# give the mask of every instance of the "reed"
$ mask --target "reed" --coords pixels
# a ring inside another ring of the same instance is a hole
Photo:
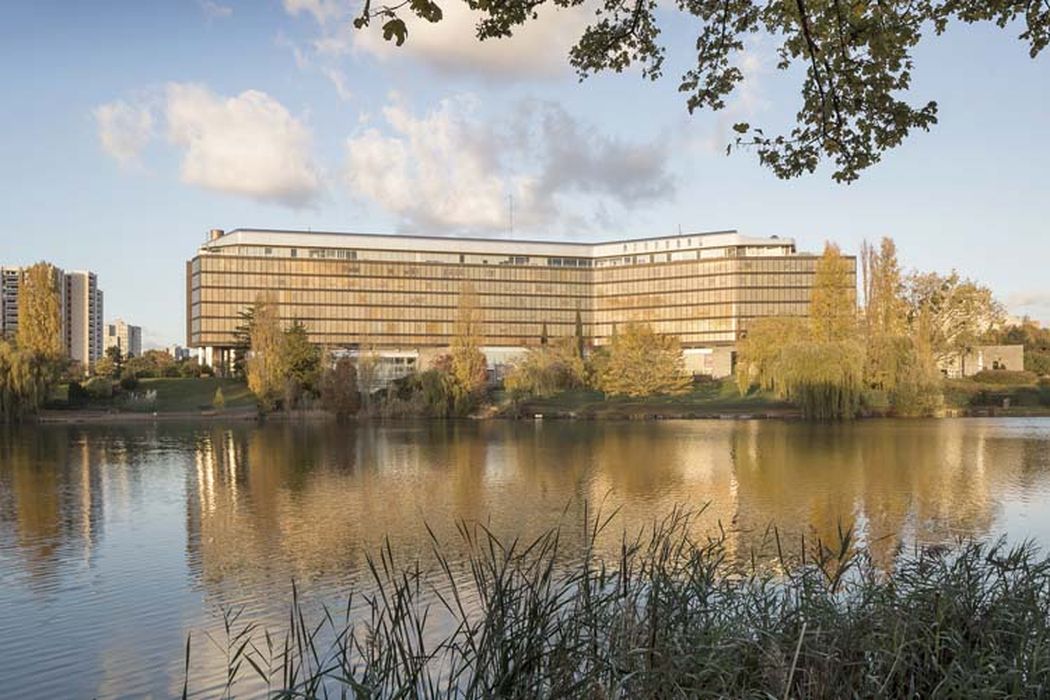
[[[372,589],[337,612],[329,609],[310,621],[296,590],[285,628],[276,633],[229,612],[224,618],[225,639],[211,642],[225,648],[228,672],[222,694],[233,697],[237,686],[272,697],[443,698],[838,697],[1041,697],[1050,694],[1050,564],[1033,545],[960,541],[953,547],[923,548],[899,555],[891,571],[879,570],[849,529],[841,529],[838,543],[804,543],[790,564],[775,531],[770,531],[780,559],[773,567],[729,557],[725,535],[694,539],[690,513],[677,510],[642,533],[622,537],[617,557],[599,557],[595,545],[612,517],[590,517],[583,551],[563,552],[561,530],[555,529],[530,542],[502,541],[482,525],[459,524],[459,534],[468,552],[464,565],[449,560],[445,546],[431,533],[435,566],[424,570],[417,561],[399,566],[389,543],[369,561]],[[186,642],[187,687],[191,697],[190,642]]]

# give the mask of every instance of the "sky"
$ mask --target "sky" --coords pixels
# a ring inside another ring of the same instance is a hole
[[[1032,61],[1016,27],[960,26],[923,42],[916,50],[912,101],[937,100],[940,121],[929,133],[917,132],[851,185],[836,184],[828,167],[791,181],[779,180],[749,152],[725,153],[735,120],[784,130],[800,103],[798,74],[778,71],[773,40],[758,36],[738,58],[747,78],[722,112],[688,114],[676,80],[689,66],[696,25],[686,17],[662,9],[668,58],[663,77],[650,82],[631,70],[579,80],[567,63],[568,49],[588,20],[582,10],[549,11],[511,40],[478,43],[463,0],[443,3],[445,19],[435,26],[410,26],[407,44],[399,48],[383,41],[377,29],[352,30],[357,0],[182,0],[75,3],[37,0],[0,6],[0,264],[27,264],[44,258],[66,269],[93,269],[105,294],[105,317],[142,325],[146,347],[185,342],[185,265],[212,228],[278,228],[441,235],[476,235],[586,241],[732,228],[751,235],[793,236],[802,250],[819,251],[827,239],[856,254],[862,241],[893,236],[905,269],[957,271],[990,286],[1012,313],[1050,321],[1050,177],[1050,53]]]

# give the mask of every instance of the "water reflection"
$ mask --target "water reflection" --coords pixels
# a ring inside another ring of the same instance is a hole
[[[884,567],[900,546],[1004,533],[1050,541],[1046,504],[1050,499],[1050,420],[868,422],[830,427],[776,422],[533,423],[415,423],[351,426],[251,426],[171,425],[118,429],[68,425],[0,432],[0,656],[13,663],[0,671],[2,688],[34,683],[56,646],[68,650],[58,657],[79,672],[54,680],[54,695],[155,691],[165,695],[178,684],[178,664],[186,631],[211,625],[216,606],[237,602],[262,617],[282,616],[292,578],[321,600],[340,598],[352,586],[367,586],[363,556],[386,542],[403,562],[431,556],[427,522],[454,560],[462,550],[455,522],[481,522],[503,540],[533,537],[556,524],[564,524],[564,557],[580,552],[587,507],[621,511],[598,545],[613,554],[623,528],[635,532],[679,505],[694,509],[710,503],[695,525],[699,535],[725,529],[732,552],[743,559],[765,546],[767,527],[775,523],[789,547],[801,537],[834,541],[840,526],[854,526]]]

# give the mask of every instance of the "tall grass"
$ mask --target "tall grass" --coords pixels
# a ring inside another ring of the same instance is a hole
[[[445,546],[431,533],[436,566],[398,565],[389,544],[369,561],[372,591],[337,612],[327,609],[310,621],[296,591],[285,628],[276,634],[229,612],[224,618],[225,640],[213,640],[227,655],[226,695],[234,695],[239,681],[277,697],[442,698],[839,697],[989,697],[1050,695],[1050,564],[1030,545],[961,541],[954,547],[927,548],[900,555],[891,572],[878,569],[847,528],[836,543],[804,543],[790,564],[773,530],[770,537],[780,552],[780,566],[770,567],[729,556],[726,535],[700,540],[691,537],[691,515],[678,510],[635,537],[622,537],[618,557],[598,557],[594,545],[610,517],[591,518],[583,552],[567,564],[558,529],[529,542],[504,542],[481,525],[460,524],[459,534],[468,552],[463,571],[445,555]],[[187,693],[192,693],[190,642],[187,646]]]

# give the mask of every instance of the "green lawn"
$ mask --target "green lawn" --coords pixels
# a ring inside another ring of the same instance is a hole
[[[156,402],[152,410],[159,412],[179,412],[211,409],[213,399],[217,389],[221,387],[224,396],[226,410],[255,407],[255,396],[249,391],[245,382],[234,379],[209,377],[199,378],[169,378],[141,379],[135,393],[140,394],[153,390],[157,392]]]
[[[528,399],[520,404],[520,412],[525,415],[539,413],[556,415],[572,413],[584,417],[613,416],[620,415],[629,416],[650,414],[671,417],[696,415],[764,413],[793,411],[794,407],[764,392],[754,392],[746,396],[740,396],[732,380],[701,383],[688,393],[678,396],[663,396],[640,398],[618,397],[605,397],[602,393],[591,390],[579,390],[567,391],[551,397]]]

